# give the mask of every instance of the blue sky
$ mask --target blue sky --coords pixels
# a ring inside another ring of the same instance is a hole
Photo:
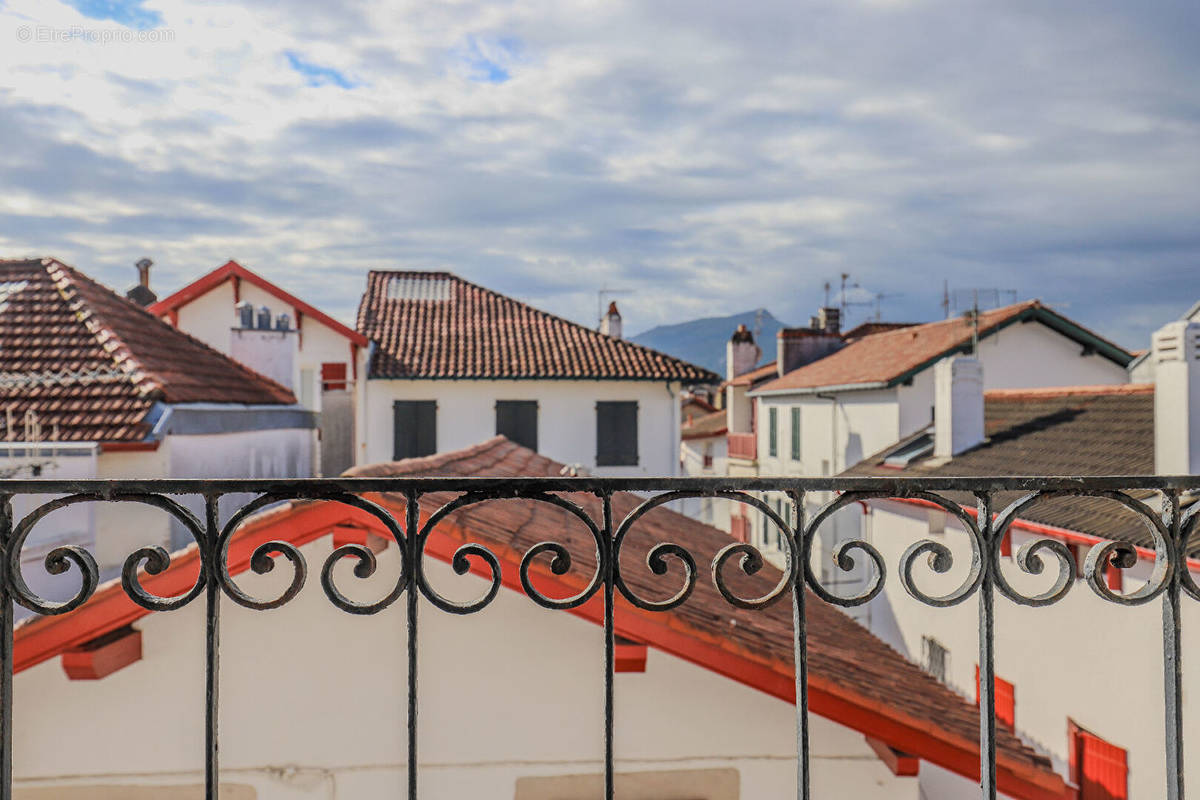
[[[618,289],[627,330],[765,306],[786,322],[804,322],[822,300],[824,283],[848,272],[865,317],[876,292],[885,318],[921,321],[939,316],[942,290],[999,289],[1041,299],[1129,347],[1146,347],[1150,332],[1200,298],[1200,47],[1200,4],[1169,1],[964,2],[960,0],[760,0],[750,3],[499,0],[420,4],[154,0],[5,0],[0,9],[0,256],[55,255],[122,289],[134,280],[136,259],[154,258],[153,285],[164,294],[233,257],[345,320],[352,319],[368,268],[447,269],[584,323],[593,323],[598,289]],[[129,29],[170,36],[118,43],[20,41],[21,26]]]

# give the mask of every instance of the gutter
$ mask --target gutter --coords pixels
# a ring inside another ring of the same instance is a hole
[[[819,397],[822,393],[836,392],[865,391],[891,388],[897,382],[889,381],[875,381],[871,382],[829,385],[768,390],[760,390],[747,392],[747,397],[762,397],[788,395],[815,395]]]

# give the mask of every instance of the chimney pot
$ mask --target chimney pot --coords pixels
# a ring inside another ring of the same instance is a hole
[[[616,338],[622,338],[622,318],[618,310],[616,302],[611,301],[605,316],[601,322],[600,333]]]
[[[257,313],[257,329],[270,330],[272,327],[272,315],[270,309],[265,305],[259,307]]]
[[[235,305],[235,327],[246,329],[251,329],[255,327],[255,313],[253,305],[247,301],[241,301]]]

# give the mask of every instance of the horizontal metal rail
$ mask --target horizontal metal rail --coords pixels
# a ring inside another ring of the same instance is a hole
[[[916,542],[903,553],[896,575],[908,594],[930,607],[947,607],[975,598],[979,611],[980,796],[987,800],[997,797],[994,598],[997,593],[1018,604],[1043,607],[1061,600],[1071,588],[1076,571],[1075,552],[1060,541],[1043,536],[1024,543],[1015,562],[1026,573],[1043,574],[1046,560],[1058,564],[1052,587],[1034,596],[1020,593],[999,569],[1002,541],[1011,524],[1034,505],[1057,498],[1084,496],[1116,503],[1141,519],[1153,543],[1154,563],[1149,580],[1127,595],[1109,588],[1106,571],[1133,567],[1138,553],[1129,542],[1103,541],[1090,548],[1082,568],[1085,583],[1102,599],[1122,606],[1162,601],[1167,798],[1183,799],[1181,597],[1200,599],[1200,591],[1186,566],[1187,546],[1200,504],[1182,508],[1200,487],[1199,477],[1126,476],[1096,477],[1017,476],[997,478],[363,478],[324,480],[0,480],[0,800],[12,800],[14,603],[46,616],[71,613],[96,593],[100,574],[94,557],[79,545],[55,547],[44,560],[51,575],[77,570],[83,578],[75,596],[59,603],[36,595],[22,573],[22,548],[40,521],[54,510],[82,503],[121,502],[145,504],[163,510],[187,530],[199,550],[200,572],[193,588],[175,597],[159,597],[142,586],[144,574],[159,574],[171,564],[171,556],[156,544],[129,553],[121,573],[123,589],[132,602],[150,611],[168,612],[204,596],[206,610],[205,789],[208,800],[218,798],[218,753],[220,597],[256,611],[280,607],[295,597],[307,581],[306,559],[295,544],[278,540],[257,546],[249,563],[256,572],[266,572],[279,560],[290,562],[293,579],[280,596],[264,600],[246,595],[231,578],[228,564],[230,541],[251,515],[286,500],[323,500],[345,504],[375,517],[399,548],[401,573],[385,598],[370,604],[351,600],[337,588],[332,566],[343,558],[357,559],[355,576],[371,576],[376,561],[370,549],[353,543],[337,547],[321,569],[321,586],[332,604],[351,614],[375,614],[403,597],[407,607],[408,700],[407,796],[418,798],[417,660],[421,601],[450,614],[473,614],[491,603],[502,584],[500,560],[482,543],[467,543],[454,552],[453,565],[461,575],[472,560],[490,572],[491,587],[473,603],[446,600],[428,582],[423,564],[429,538],[440,522],[459,509],[492,500],[518,498],[553,505],[575,516],[591,536],[597,567],[585,588],[571,598],[549,598],[532,586],[528,569],[537,558],[549,562],[556,574],[569,568],[572,556],[560,542],[544,541],[529,547],[520,563],[520,581],[529,598],[548,609],[573,609],[599,595],[603,599],[604,725],[605,798],[614,793],[614,605],[618,596],[644,611],[665,612],[685,604],[700,577],[694,555],[675,542],[657,542],[645,558],[653,573],[665,576],[669,559],[683,571],[683,586],[666,600],[648,600],[633,590],[622,574],[620,549],[638,520],[658,507],[687,498],[718,497],[753,508],[778,529],[785,562],[780,580],[761,597],[744,598],[726,578],[727,572],[757,573],[765,561],[752,544],[730,540],[713,558],[710,581],[732,608],[758,610],[787,599],[792,607],[795,666],[798,799],[810,799],[807,592],[841,608],[865,604],[882,592],[889,569],[878,549],[859,538],[841,542],[832,555],[839,569],[849,571],[858,557],[873,565],[873,575],[856,595],[837,595],[812,567],[813,542],[824,522],[850,504],[883,499],[912,499],[939,507],[956,519],[970,542],[971,558],[964,580],[950,593],[933,596],[919,588],[912,575],[921,560],[936,573],[949,572],[955,560],[948,546],[932,539]],[[52,495],[19,521],[12,516],[14,495]],[[636,508],[619,519],[614,517],[613,497],[622,491],[645,494]],[[436,493],[454,495],[422,518],[420,500]],[[786,496],[790,508],[781,514],[758,495],[769,492]],[[400,520],[379,501],[384,494],[404,501]],[[806,498],[817,493],[827,501],[806,518]],[[223,497],[240,504],[224,522],[219,511]],[[203,513],[191,512],[180,496],[200,497]],[[1019,495],[1005,509],[992,508],[1000,493]],[[600,513],[587,511],[572,495],[591,496]],[[1161,507],[1153,510],[1144,501],[1148,490],[1156,493]],[[960,502],[965,492],[976,506],[969,514]],[[938,492],[956,492],[956,501]]]

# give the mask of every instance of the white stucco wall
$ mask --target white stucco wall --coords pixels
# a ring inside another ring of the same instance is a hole
[[[1103,601],[1083,582],[1077,580],[1065,599],[1044,609],[1020,606],[997,593],[995,601],[996,675],[1014,685],[1017,733],[1051,757],[1062,774],[1068,774],[1068,718],[1129,752],[1129,797],[1135,800],[1165,797],[1165,760],[1161,601],[1129,608]],[[948,546],[955,555],[955,568],[945,576],[936,575],[919,558],[914,574],[922,590],[931,594],[948,592],[963,581],[971,557],[968,537],[949,520],[944,534],[930,533],[929,510],[895,503],[875,504],[863,534],[884,556],[889,571],[884,593],[865,607],[867,613],[857,615],[872,631],[915,662],[922,659],[922,636],[931,636],[949,649],[949,682],[966,697],[975,698],[975,668],[978,662],[978,602],[976,596],[952,608],[931,608],[909,597],[896,577],[902,553],[913,542],[928,538]],[[1185,762],[1200,763],[1200,722],[1188,710],[1187,700],[1200,694],[1200,674],[1186,667],[1200,659],[1200,645],[1186,635],[1200,622],[1197,605],[1184,599],[1184,632]],[[1003,559],[1003,573],[1017,589],[1029,595],[1047,589],[1058,571],[1049,560],[1043,576],[1026,575],[1011,557]],[[1127,572],[1125,592],[1133,591],[1150,572],[1145,563]],[[1013,553],[1034,536],[1014,530]]]
[[[579,463],[595,474],[617,476],[673,476],[679,472],[680,435],[679,384],[647,381],[493,380],[391,380],[373,379],[365,382],[365,424],[360,427],[359,463],[378,463],[394,459],[393,404],[395,400],[437,400],[437,451],[446,452],[471,446],[495,436],[495,405],[498,400],[534,400],[538,401],[538,450],[549,458],[568,464]],[[596,418],[595,403],[599,401],[637,401],[638,407],[639,464],[631,467],[596,467]]]
[[[319,388],[321,363],[346,363],[347,378],[353,381],[354,373],[350,342],[346,337],[311,316],[304,316],[299,320],[300,331],[296,338],[296,350],[291,384],[298,399],[305,400],[311,397],[310,408],[319,411]],[[235,324],[233,283],[228,280],[178,309],[178,328],[222,352],[230,356],[232,331]],[[264,305],[271,309],[273,318],[282,313],[289,314],[293,328],[297,325],[297,310],[273,295],[246,281],[240,283],[240,298],[258,307]],[[315,380],[315,389],[309,396],[301,387]],[[302,382],[306,370],[311,377]],[[360,347],[360,368],[363,354]]]
[[[405,784],[406,720],[405,604],[402,600],[378,616],[358,617],[335,610],[325,598],[314,575],[331,548],[328,536],[303,548],[312,576],[299,597],[279,611],[253,612],[221,599],[220,745],[222,781],[254,789],[257,800],[366,799],[402,796]],[[603,748],[602,629],[567,613],[541,609],[523,596],[504,588],[489,609],[466,618],[438,612],[422,599],[420,619],[419,778],[422,798],[512,798],[518,777],[600,773]],[[189,784],[201,782],[203,745],[204,651],[203,601],[181,610],[142,619],[144,659],[100,681],[67,681],[57,661],[49,661],[15,676],[15,766],[18,791],[51,786],[66,798],[68,786]],[[741,799],[795,795],[794,712],[791,705],[653,649],[644,672],[615,676],[616,764],[619,772],[724,768],[737,770]],[[918,778],[896,778],[874,755],[860,734],[815,715],[810,721],[814,796],[893,800],[918,800]],[[337,569],[340,587],[366,600],[381,596],[400,570],[393,546],[381,556],[378,576],[367,583],[351,577],[348,562]],[[455,576],[442,562],[428,561],[430,581],[442,591],[464,600],[483,590],[480,578]],[[239,577],[242,587],[268,596],[291,577],[282,563],[272,575]],[[950,800],[959,794],[925,795],[928,800]]]
[[[713,477],[727,474],[727,436],[723,435],[681,440],[681,475],[689,477]],[[729,532],[730,528],[729,506],[727,501],[719,498],[689,498],[672,505],[672,508],[705,523]],[[706,451],[712,453],[712,465],[705,468],[704,459]]]

